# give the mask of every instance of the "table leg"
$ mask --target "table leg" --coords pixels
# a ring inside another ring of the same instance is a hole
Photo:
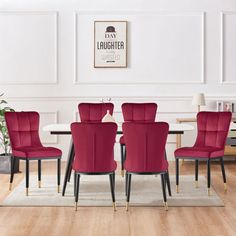
[[[72,165],[74,158],[74,146],[72,138],[71,141],[70,148],[67,161],[66,169],[64,179],[64,181],[62,195],[63,197],[65,194],[66,188],[68,179]]]

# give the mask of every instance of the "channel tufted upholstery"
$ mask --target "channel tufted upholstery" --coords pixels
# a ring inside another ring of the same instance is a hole
[[[114,106],[113,103],[80,103],[78,106],[81,122],[101,122],[102,119],[107,112],[108,109],[110,111],[110,115],[114,114],[113,113]]]
[[[195,143],[192,147],[184,147],[180,148],[175,151],[175,157],[187,157],[212,158],[219,157],[224,155],[224,149],[228,132],[232,114],[229,112],[199,112],[197,116],[197,120],[198,132],[197,137]]]
[[[75,158],[73,164],[73,170],[80,172],[111,172],[115,171],[117,165],[114,159],[114,148],[115,140],[117,129],[117,125],[114,123],[80,123],[76,122],[71,124],[71,128],[75,151]]]
[[[12,148],[12,152],[13,156],[24,158],[41,157],[41,158],[46,157],[54,157],[61,156],[62,154],[61,150],[53,147],[44,147],[40,141],[39,132],[39,114],[36,112],[6,112],[5,115],[6,122]]]

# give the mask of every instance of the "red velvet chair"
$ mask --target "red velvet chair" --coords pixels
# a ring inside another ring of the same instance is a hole
[[[12,151],[12,164],[10,180],[10,191],[14,176],[14,167],[16,159],[24,160],[26,163],[26,194],[28,197],[29,181],[29,161],[38,160],[38,175],[39,187],[41,187],[41,160],[57,159],[57,177],[58,191],[59,193],[60,179],[61,157],[62,153],[59,149],[51,147],[44,147],[40,141],[39,132],[39,114],[36,112],[5,112],[5,118],[10,140]]]
[[[128,210],[129,203],[130,199],[131,179],[131,174],[142,174],[147,175],[154,174],[152,175],[161,174],[163,196],[164,200],[164,205],[167,211],[168,208],[166,194],[166,187],[168,168],[168,163],[165,156],[165,147],[169,128],[168,124],[164,122],[148,123],[131,123],[125,122],[122,126],[126,146],[127,154],[126,159],[124,163],[124,167],[126,171],[126,195],[127,197],[126,210]]]
[[[157,104],[155,103],[123,103],[122,106],[122,110],[124,121],[125,122],[155,122],[156,113],[157,109]],[[125,147],[125,143],[124,136],[121,136],[120,140],[121,154],[121,173],[123,177],[124,175],[124,164],[126,153]]]
[[[71,124],[71,128],[72,136],[74,144],[75,152],[75,158],[73,164],[73,169],[75,172],[75,195],[76,211],[78,202],[80,179],[80,175],[84,174],[91,175],[104,175],[108,174],[110,179],[110,185],[113,204],[114,210],[116,210],[115,201],[115,195],[114,191],[115,187],[115,172],[117,165],[114,159],[114,148],[115,140],[117,129],[117,125],[114,123],[80,123],[76,122]]]
[[[79,113],[81,122],[101,122],[102,118],[104,117],[108,110],[110,111],[110,115],[113,115],[113,111],[114,107],[113,103],[80,103],[78,106]]]
[[[224,184],[226,189],[226,179],[223,159],[226,140],[232,116],[231,112],[199,112],[197,116],[197,125],[198,131],[197,138],[194,145],[191,147],[184,147],[180,148],[175,151],[176,165],[176,189],[179,193],[179,159],[190,159],[195,160],[195,174],[196,188],[198,181],[198,168],[199,160],[207,160],[207,179],[208,195],[210,195],[210,189],[211,181],[210,168],[211,160],[219,159],[221,163],[221,166]]]

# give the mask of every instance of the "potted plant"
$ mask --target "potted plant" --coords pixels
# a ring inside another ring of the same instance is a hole
[[[0,154],[0,173],[10,173],[11,169],[11,153],[10,142],[8,133],[5,120],[4,113],[7,111],[13,111],[15,110],[7,106],[7,102],[1,98],[5,94],[0,94],[0,142],[1,148],[3,152],[4,153]],[[19,162],[17,159],[16,164],[14,170],[14,172],[18,172],[19,170]]]

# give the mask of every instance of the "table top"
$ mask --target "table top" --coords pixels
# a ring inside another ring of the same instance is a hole
[[[65,124],[60,123],[58,124],[50,124],[43,127],[43,131],[53,132],[57,133],[56,132],[60,133],[61,132],[70,132],[70,124],[68,123],[63,123]],[[181,124],[169,123],[169,132],[182,132],[194,130],[194,126],[189,124]],[[118,132],[122,132],[122,123],[118,123]]]

